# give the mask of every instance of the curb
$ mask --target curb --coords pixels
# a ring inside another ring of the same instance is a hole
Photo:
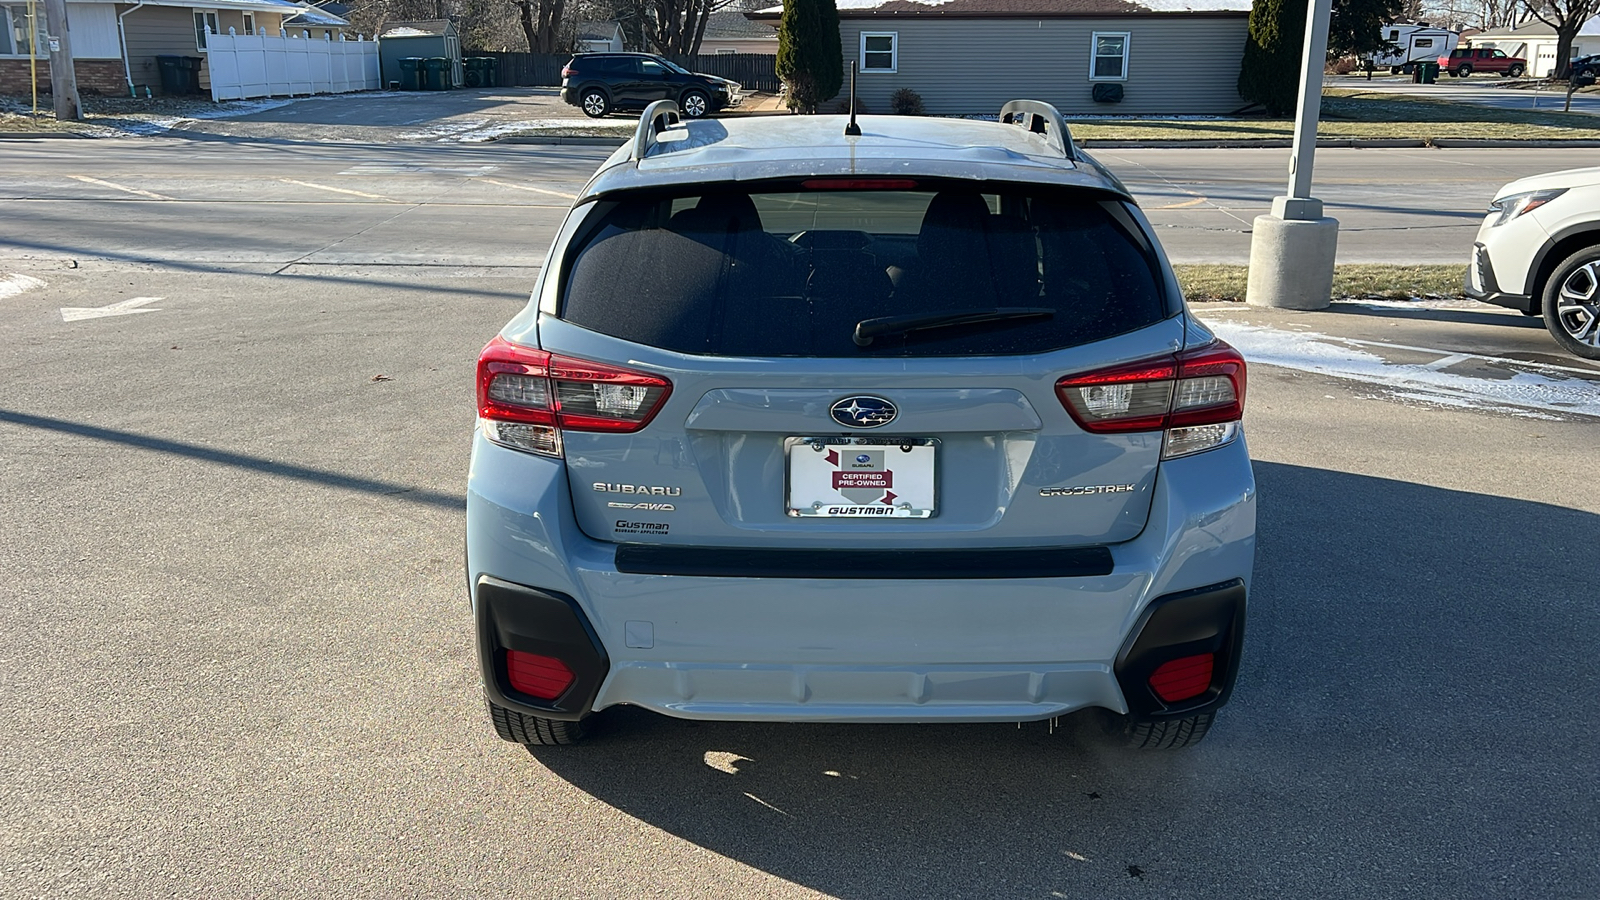
[[[0,140],[14,140],[48,138],[89,138],[92,136],[76,132],[62,131],[18,132],[0,131]]]

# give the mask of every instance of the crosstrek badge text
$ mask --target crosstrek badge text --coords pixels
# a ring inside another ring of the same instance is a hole
[[[1135,490],[1136,484],[1119,484],[1117,485],[1096,485],[1044,488],[1040,490],[1040,497],[1073,496],[1079,496],[1101,494],[1111,494],[1131,492]]]

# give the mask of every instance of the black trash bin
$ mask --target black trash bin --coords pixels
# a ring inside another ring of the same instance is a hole
[[[173,95],[195,94],[200,92],[199,79],[199,63],[203,61],[198,58],[175,55],[157,55],[161,87],[164,94]]]
[[[481,62],[485,87],[498,87],[498,59],[493,57],[482,57]]]
[[[469,88],[477,88],[485,86],[483,73],[482,58],[468,57],[463,60],[465,86]]]
[[[442,57],[427,58],[424,62],[426,78],[426,90],[445,90],[451,88],[450,77],[450,59]]]
[[[1426,84],[1436,84],[1441,66],[1436,62],[1427,62],[1419,66],[1422,70],[1422,76],[1421,83]]]
[[[423,58],[417,57],[406,57],[399,60],[401,90],[414,91],[425,89],[422,81],[423,75],[422,68]]]

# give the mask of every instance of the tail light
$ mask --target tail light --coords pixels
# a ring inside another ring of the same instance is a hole
[[[662,377],[613,366],[554,355],[545,351],[523,347],[496,336],[483,350],[478,361],[477,387],[479,416],[488,439],[509,447],[556,457],[562,456],[562,430],[597,432],[630,433],[643,429],[664,404],[672,384]]]
[[[1158,667],[1148,680],[1151,688],[1164,703],[1172,703],[1193,698],[1204,693],[1210,688],[1214,666],[1214,654],[1206,653],[1170,661]]]
[[[576,680],[576,676],[561,660],[554,657],[508,650],[506,654],[507,676],[512,688],[517,691],[541,700],[552,701],[560,697]]]
[[[564,66],[560,73],[563,78],[568,78],[578,73],[577,71],[569,66]]]
[[[1084,430],[1094,433],[1120,433],[1164,431],[1163,460],[1200,452],[1227,443],[1236,435],[1242,415],[1246,384],[1246,363],[1235,349],[1220,340],[1178,354],[1062,378],[1055,387],[1065,409]]]

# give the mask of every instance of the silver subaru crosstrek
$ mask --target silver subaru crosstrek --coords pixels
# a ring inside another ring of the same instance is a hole
[[[1118,179],[1075,146],[1057,110],[1035,100],[1007,103],[998,122],[863,116],[852,135],[843,116],[805,116],[681,122],[665,100],[647,109],[635,138],[599,167],[561,226],[530,302],[485,348],[477,365],[478,420],[468,481],[467,568],[489,712],[500,737],[529,746],[578,742],[595,712],[624,703],[687,719],[856,722],[1022,722],[1098,707],[1116,735],[1139,747],[1175,747],[1198,742],[1229,695],[1237,671],[1254,553],[1255,485],[1242,431],[1245,362],[1189,312],[1151,227]]]

